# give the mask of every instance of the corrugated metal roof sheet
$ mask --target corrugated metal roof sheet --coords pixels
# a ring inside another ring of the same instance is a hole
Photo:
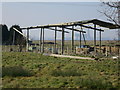
[[[91,23],[94,24],[99,25],[99,26],[111,29],[116,29],[120,28],[120,26],[112,23],[103,21],[97,19],[93,19],[91,20],[87,20],[72,22],[65,23],[55,24],[51,24],[45,25],[35,26],[24,28],[20,28],[23,29],[28,29],[41,28],[54,27],[64,27],[65,25],[65,27],[69,26],[78,25],[82,25]],[[86,26],[86,28],[87,28],[87,27]]]
[[[94,19],[90,21],[94,24],[100,25],[99,26],[111,29],[115,29],[120,28],[120,26],[117,25],[109,22],[102,21],[97,19]]]

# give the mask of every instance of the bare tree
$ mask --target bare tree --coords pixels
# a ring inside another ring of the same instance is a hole
[[[101,0],[103,6],[104,5],[105,6],[104,10],[100,12],[102,13],[108,18],[106,19],[118,25],[120,25],[120,1],[118,0],[106,0],[108,1],[104,0]],[[118,41],[120,41],[120,29],[119,28],[117,33],[118,35]]]

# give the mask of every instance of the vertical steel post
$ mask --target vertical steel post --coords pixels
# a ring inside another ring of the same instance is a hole
[[[42,29],[41,27],[40,35],[40,39],[39,43],[40,47],[40,52],[42,52],[41,48],[42,40]]]
[[[79,45],[81,49],[81,31],[80,33],[80,45]]]
[[[120,1],[118,1],[118,23],[120,26]],[[120,71],[119,73],[120,67],[120,57],[118,57],[118,76],[120,76]],[[120,29],[118,29],[118,43],[120,43]],[[118,56],[120,56],[120,47],[119,49]],[[118,85],[120,85],[120,81],[118,81]]]
[[[15,45],[15,31],[13,31],[13,41],[12,45]]]
[[[27,43],[26,47],[26,51],[30,50],[29,49],[29,29],[27,29],[27,41],[26,41]]]
[[[82,33],[83,37],[85,45],[86,45],[86,41],[85,38],[83,31]],[[81,27],[82,32],[83,30],[82,25]]]
[[[85,45],[86,45],[86,41],[85,38],[84,33],[82,33]]]
[[[64,50],[64,27],[62,27],[62,37],[61,50],[61,54],[63,54]]]
[[[120,26],[120,1],[118,1],[118,9],[117,7],[118,11],[117,9],[118,13],[118,23]],[[118,43],[120,43],[120,29],[118,29]]]
[[[100,33],[100,44],[99,46],[100,50],[100,54],[101,52],[101,30]]]
[[[96,55],[96,24],[94,24],[94,51]]]
[[[57,27],[55,27],[55,37],[54,48],[55,50],[54,50],[56,54],[56,42],[57,32]]]
[[[42,53],[44,53],[44,27],[43,29],[43,37],[42,48]]]
[[[74,30],[72,30],[72,47],[71,45],[72,49],[72,54],[74,51]],[[74,29],[74,26],[71,27]]]

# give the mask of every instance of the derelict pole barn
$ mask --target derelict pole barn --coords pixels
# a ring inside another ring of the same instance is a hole
[[[96,25],[100,25],[99,26],[111,29],[119,29],[120,27],[119,25],[114,24],[107,22],[102,21],[97,19],[92,19],[94,20],[87,20],[81,21],[71,22],[59,24],[52,24],[46,25],[34,26],[25,28],[21,28],[23,31],[23,29],[27,29],[27,46],[26,50],[27,49],[26,51],[28,51],[29,45],[29,29],[32,29],[41,28],[40,39],[40,43],[39,41],[40,46],[40,50],[43,54],[44,52],[44,29],[46,28],[51,30],[55,30],[55,41],[54,46],[56,50],[56,38],[57,34],[56,31],[61,31],[62,33],[61,49],[61,54],[65,53],[64,52],[64,33],[70,33],[66,31],[63,29],[67,29],[72,30],[72,44],[71,42],[72,46],[71,44],[72,48],[71,48],[73,53],[74,49],[74,33],[75,31],[80,32],[80,47],[81,45],[81,38],[83,33],[87,33],[86,32],[82,30],[82,28],[82,27],[87,28],[94,30],[93,38],[94,38],[93,44],[94,46],[94,51],[96,55],[96,31],[100,31],[99,42],[100,52],[101,50],[101,32],[105,30],[102,30],[98,28],[96,28]],[[74,26],[81,26],[81,29],[81,30],[75,29]],[[92,27],[92,26],[85,25],[91,23],[95,26]],[[57,30],[57,27],[62,28],[62,30]],[[84,41],[86,45],[85,37],[83,34]],[[71,27],[73,28],[68,28]],[[56,29],[53,29],[54,28]]]

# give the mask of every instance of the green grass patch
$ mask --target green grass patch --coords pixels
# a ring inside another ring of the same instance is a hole
[[[116,60],[108,59],[99,61],[91,60],[81,60],[68,58],[64,58],[45,56],[37,53],[27,52],[4,52],[2,58],[3,77],[2,78],[3,88],[71,88],[90,89],[95,89],[104,88],[102,89],[109,88],[118,88],[120,87],[118,83],[118,61]]]

